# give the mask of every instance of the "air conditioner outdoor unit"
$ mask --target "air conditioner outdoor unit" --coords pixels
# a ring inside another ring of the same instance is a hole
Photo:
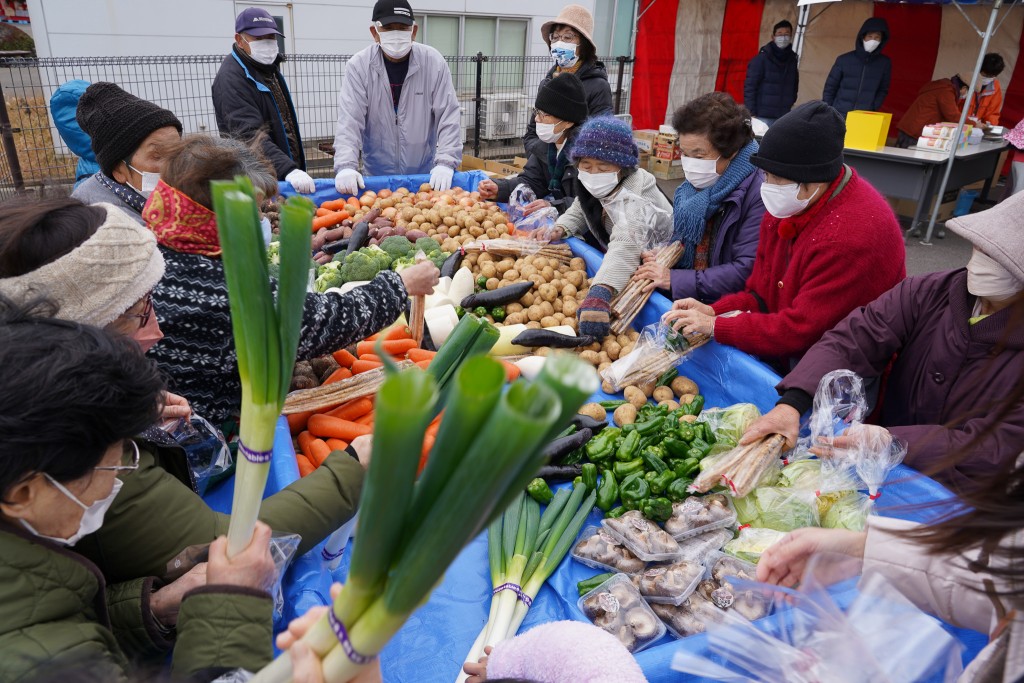
[[[526,131],[530,109],[528,97],[522,95],[483,95],[481,105],[481,138],[487,140],[495,140],[509,138],[521,137]]]

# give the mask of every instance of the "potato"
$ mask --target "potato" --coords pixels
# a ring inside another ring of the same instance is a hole
[[[699,417],[695,415],[683,415],[679,417],[679,423],[695,423]]]
[[[538,288],[546,284],[543,277],[539,274],[535,274],[525,278],[532,282],[535,288]]]
[[[620,358],[629,355],[633,351],[635,347],[635,343],[630,343],[625,345],[621,348],[619,356]]]
[[[591,350],[595,352],[595,353],[599,353],[601,349],[601,345],[599,342],[595,342],[585,347],[588,349],[586,350]]]
[[[614,394],[615,390],[614,386],[606,380],[604,380],[601,385],[602,391],[608,394]]]
[[[504,322],[506,325],[525,324],[528,320],[525,314],[521,312],[514,312],[516,313],[507,314]]]
[[[670,387],[676,396],[682,396],[686,394],[691,394],[695,395],[699,393],[698,385],[690,379],[684,376],[677,376],[671,383]]]
[[[609,341],[605,342],[605,351],[610,359],[614,361],[620,357],[621,351],[621,347],[617,341],[612,341],[609,337]]]
[[[670,411],[674,411],[680,407],[676,401],[672,400],[665,400],[658,403],[659,406],[667,406]]]
[[[505,271],[502,276],[504,280],[511,282],[515,282],[519,280],[519,272],[513,268]]]
[[[497,269],[494,263],[485,263],[480,269],[480,274],[488,279],[497,277]]]
[[[688,405],[692,403],[695,398],[695,394],[684,394],[679,397],[679,403],[682,405]]]
[[[541,270],[541,274],[545,281],[549,282],[554,279],[554,270],[550,266],[546,266]]]
[[[584,288],[587,280],[585,272],[579,271],[573,271],[566,274],[566,280],[573,285],[578,289]]]
[[[479,255],[478,260],[480,263],[489,262],[493,262],[494,258],[492,254],[485,252],[481,252]]]
[[[624,391],[624,398],[638,409],[647,404],[647,396],[637,387],[632,385],[626,387]]]
[[[649,398],[653,395],[653,392],[656,387],[656,379],[652,379],[638,386],[643,391],[645,395]]]
[[[514,302],[505,306],[506,312],[508,314],[512,314],[522,312],[524,309],[523,305],[517,302]]]
[[[492,277],[487,280],[486,285],[486,290],[493,290],[497,288],[500,281],[496,277]]]
[[[579,306],[578,302],[574,299],[569,298],[562,301],[562,313],[568,318],[574,318]]]
[[[543,328],[555,327],[559,325],[559,321],[552,316],[544,316],[540,321]]]
[[[605,351],[600,351],[598,355],[601,363],[610,362],[611,362],[611,360],[608,355]]]
[[[552,317],[557,321],[559,325],[563,323],[565,319],[565,317],[563,313],[556,311]],[[556,310],[558,306],[558,304],[561,302],[556,302]]]
[[[530,321],[540,321],[544,316],[543,309],[538,305],[531,305],[527,311],[527,315]]]
[[[569,265],[572,271],[581,271],[585,272],[586,266],[584,259],[580,257],[575,257],[570,260]]]
[[[469,229],[470,235],[476,238],[481,238],[484,234],[484,229],[474,226]]]
[[[574,297],[577,293],[577,288],[573,283],[568,283],[563,286],[560,291],[563,298],[569,298]]]
[[[579,409],[578,413],[592,418],[596,420],[605,421],[607,418],[607,411],[598,403],[587,403]]]
[[[554,309],[557,316],[562,313],[563,305],[563,301],[560,299],[556,299],[553,304]]]
[[[538,293],[540,294],[541,298],[548,302],[554,302],[558,296],[558,291],[552,284],[543,284],[538,289]]]
[[[544,301],[539,304],[543,314],[543,316],[553,316],[554,312],[554,307],[550,302]]]
[[[534,350],[534,355],[545,357],[551,353],[552,349],[549,347],[540,347]]]
[[[675,398],[671,388],[666,386],[657,386],[653,392],[653,399],[657,402],[672,400]]]
[[[533,305],[536,298],[534,292],[528,292],[522,297],[521,297],[520,301],[524,306],[528,307]]]
[[[623,347],[631,343],[631,341],[627,334],[621,334],[616,337],[616,341]]]
[[[599,365],[599,360],[598,355],[595,351],[589,350],[583,350],[579,355],[581,359],[595,366]]]
[[[635,423],[637,415],[637,407],[630,403],[626,403],[616,408],[613,414],[613,421],[617,426],[621,427],[626,425]]]
[[[527,324],[527,328],[532,329],[541,329],[542,327],[539,321],[530,321],[525,324]]]

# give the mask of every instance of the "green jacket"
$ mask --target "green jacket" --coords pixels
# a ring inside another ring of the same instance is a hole
[[[134,619],[153,589],[177,577],[205,558],[206,545],[227,531],[229,516],[212,511],[194,491],[184,450],[140,440],[140,468],[121,477],[124,485],[107,514],[100,530],[78,542],[73,549],[97,565],[108,583],[121,584],[109,592],[112,625],[130,657],[152,659],[164,656],[170,644],[155,638]],[[295,533],[303,537],[297,552],[302,555],[350,519],[358,505],[364,473],[363,467],[345,452],[332,453],[317,470],[263,501],[259,517],[277,532]]]
[[[0,521],[0,683],[27,682],[52,670],[89,671],[98,680],[117,682],[129,680],[129,662],[112,625],[113,611],[120,609],[122,619],[132,620],[137,628],[150,631],[152,639],[160,639],[145,601],[133,615],[114,599],[110,610],[108,604],[124,587],[113,585],[108,589],[99,569],[92,562],[61,546],[36,537],[21,528]],[[240,667],[255,671],[271,660],[272,601],[266,593],[228,586],[208,586],[187,593],[179,614],[177,643],[172,662],[172,678],[179,681],[192,676],[208,678],[222,670]],[[138,674],[131,674],[131,680],[139,680]]]

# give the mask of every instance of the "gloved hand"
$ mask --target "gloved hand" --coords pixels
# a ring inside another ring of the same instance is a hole
[[[362,175],[354,169],[343,169],[336,174],[335,185],[336,189],[340,194],[352,196],[357,194],[359,189],[364,188],[364,181]]]
[[[432,170],[430,176],[430,184],[433,189],[437,191],[445,191],[451,188],[454,171],[452,168],[441,165],[437,165]]]
[[[593,336],[600,341],[610,333],[610,303],[612,296],[612,291],[608,287],[601,285],[595,285],[590,288],[586,297],[578,310],[579,331],[581,335]]]
[[[315,184],[313,180],[307,173],[300,169],[295,169],[286,175],[285,179],[293,188],[296,192],[304,194],[311,194],[316,191]]]

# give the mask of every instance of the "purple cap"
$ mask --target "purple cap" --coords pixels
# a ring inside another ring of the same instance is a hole
[[[285,35],[278,30],[276,20],[265,9],[257,8],[247,8],[240,13],[236,18],[235,29],[235,33],[245,33],[257,37],[261,37],[274,34]]]

